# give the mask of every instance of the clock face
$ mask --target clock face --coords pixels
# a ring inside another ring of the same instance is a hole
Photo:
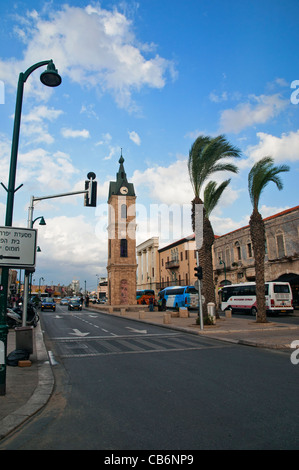
[[[124,195],[128,193],[128,188],[124,186],[120,188],[120,193]]]

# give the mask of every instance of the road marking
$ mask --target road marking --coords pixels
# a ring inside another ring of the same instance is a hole
[[[48,351],[49,360],[51,365],[53,366],[58,365],[58,362],[55,360],[54,355],[52,352],[53,351]]]
[[[147,330],[140,330],[129,327],[124,327],[127,329],[131,330],[132,332],[146,334],[147,332]]]
[[[84,337],[90,334],[89,332],[85,333],[84,333],[77,329],[73,329],[73,332],[70,332],[69,334],[81,337]]]

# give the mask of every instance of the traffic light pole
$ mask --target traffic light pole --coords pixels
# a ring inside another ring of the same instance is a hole
[[[32,229],[33,214],[34,206],[34,202],[42,200],[68,196],[80,194],[85,194],[84,204],[88,206],[94,207],[96,204],[97,182],[93,181],[96,176],[95,174],[90,172],[87,176],[90,179],[86,181],[85,184],[86,189],[81,191],[71,192],[47,196],[37,197],[32,196],[30,202],[28,214],[28,227]],[[22,319],[22,327],[26,326],[27,322],[28,293],[29,291],[29,277],[30,273],[25,271],[24,288],[23,316]],[[0,338],[1,341],[1,335]]]

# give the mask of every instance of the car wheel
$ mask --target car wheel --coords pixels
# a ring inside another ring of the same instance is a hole
[[[257,308],[256,307],[252,307],[251,310],[251,315],[256,316],[257,312]]]

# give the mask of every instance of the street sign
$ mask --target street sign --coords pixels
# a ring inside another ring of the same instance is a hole
[[[29,268],[35,266],[36,251],[37,231],[33,229],[5,226],[7,227],[0,227],[0,267],[23,268]]]

